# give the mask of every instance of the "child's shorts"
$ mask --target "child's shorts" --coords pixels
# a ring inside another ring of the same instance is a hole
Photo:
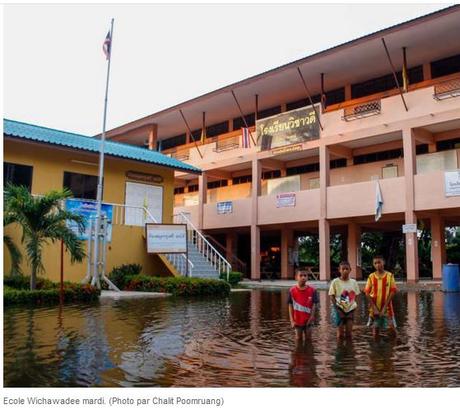
[[[348,312],[344,312],[342,311],[344,315],[342,318],[336,308],[332,308],[332,321],[336,327],[339,327],[343,325],[346,325],[347,321],[349,320],[353,321],[354,315],[354,310],[352,310]]]
[[[394,316],[390,317],[384,316],[378,316],[374,318],[374,317],[369,316],[367,326],[382,329],[387,329],[390,325],[394,328],[398,327],[397,326],[396,324],[395,317]],[[392,325],[389,324],[391,323]]]

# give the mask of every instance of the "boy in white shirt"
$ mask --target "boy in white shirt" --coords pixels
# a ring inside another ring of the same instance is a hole
[[[356,297],[360,294],[359,286],[355,280],[349,277],[351,269],[349,261],[342,261],[339,266],[340,277],[334,279],[331,283],[329,293],[333,307],[334,320],[337,327],[337,338],[339,339],[345,337],[352,338],[353,320],[353,315],[354,311],[357,307]]]

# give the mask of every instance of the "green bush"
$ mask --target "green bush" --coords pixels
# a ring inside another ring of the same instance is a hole
[[[233,287],[237,285],[243,278],[243,274],[240,272],[235,272],[233,271],[229,273],[229,284]],[[226,281],[227,279],[227,274],[225,273],[221,273],[219,278]]]
[[[20,275],[13,276],[4,276],[4,285],[14,289],[23,290],[30,290],[30,276]],[[37,277],[36,282],[36,290],[58,288],[60,283],[55,283],[47,279],[41,277]]]
[[[127,276],[123,289],[129,291],[164,292],[179,296],[227,296],[230,292],[230,285],[226,282],[221,280],[183,277],[158,277],[142,275]]]
[[[116,285],[120,289],[124,287],[126,283],[126,277],[136,275],[140,275],[142,271],[142,266],[139,264],[124,264],[113,268],[108,277],[112,283]]]
[[[60,302],[60,291],[57,283],[51,283],[57,285],[53,288],[41,289],[32,291],[28,289],[17,289],[4,285],[4,305],[23,304],[31,304],[35,305],[54,304]],[[100,290],[92,286],[66,282],[64,285],[64,302],[85,302],[96,301],[100,294]]]

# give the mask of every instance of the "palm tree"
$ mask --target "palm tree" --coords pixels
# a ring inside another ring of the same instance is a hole
[[[10,235],[4,233],[3,242],[10,254],[11,260],[10,275],[20,275],[22,272],[20,266],[21,261],[22,263],[22,254]],[[14,216],[10,213],[4,211],[3,219],[4,231],[7,226],[15,222]]]
[[[43,247],[50,242],[63,241],[64,245],[71,255],[71,263],[82,261],[85,256],[83,244],[72,230],[67,226],[66,221],[76,222],[80,231],[84,231],[84,221],[82,216],[65,210],[61,206],[62,201],[72,196],[71,190],[66,189],[59,191],[51,191],[42,196],[33,197],[25,186],[8,185],[5,191],[5,209],[7,216],[12,218],[22,229],[22,237],[21,242],[25,244],[26,253],[31,267],[31,275],[30,286],[31,290],[35,289],[37,274],[44,271],[42,260]]]

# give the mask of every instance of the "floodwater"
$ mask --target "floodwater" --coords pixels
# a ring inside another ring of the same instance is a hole
[[[395,339],[385,335],[375,341],[366,325],[366,307],[363,299],[355,318],[355,336],[352,342],[338,342],[330,320],[330,305],[325,291],[320,291],[320,304],[310,345],[296,345],[287,318],[287,290],[256,290],[234,293],[227,299],[188,300],[171,298],[122,300],[104,300],[94,305],[34,308],[4,308],[4,386],[205,386],[209,387],[302,386],[460,386],[460,294],[446,294],[439,292],[399,292],[394,301],[399,330]]]

